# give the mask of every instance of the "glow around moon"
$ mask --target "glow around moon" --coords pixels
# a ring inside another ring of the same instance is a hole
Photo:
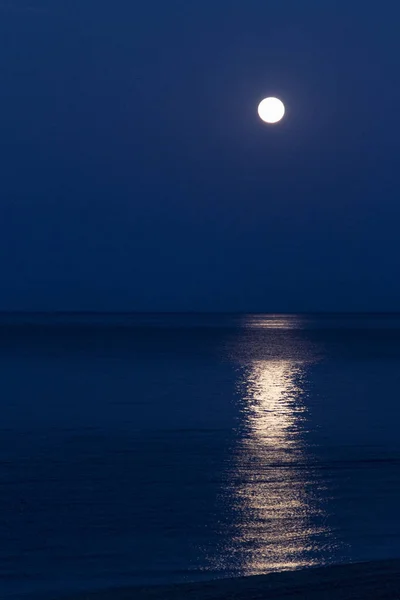
[[[268,97],[261,101],[258,107],[258,112],[259,116],[263,121],[267,123],[272,124],[279,122],[283,117],[285,113],[285,107],[282,101],[277,98],[273,97]]]

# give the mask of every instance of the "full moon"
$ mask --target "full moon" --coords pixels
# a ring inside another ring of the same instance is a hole
[[[263,121],[267,123],[272,124],[279,122],[283,117],[285,113],[285,107],[282,101],[277,98],[273,97],[268,97],[261,101],[258,107],[258,112],[259,116]]]

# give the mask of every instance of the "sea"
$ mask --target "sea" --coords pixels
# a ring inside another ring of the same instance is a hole
[[[315,566],[400,557],[400,315],[378,314],[30,314],[0,314],[0,598],[5,599],[54,599],[88,590],[185,582],[258,574]]]

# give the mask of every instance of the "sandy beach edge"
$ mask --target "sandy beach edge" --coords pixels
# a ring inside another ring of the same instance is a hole
[[[191,583],[163,586],[128,588],[86,593],[57,599],[58,600],[181,600],[185,599],[194,600],[317,600],[357,600],[361,599],[382,600],[400,600],[400,559],[337,565],[238,578],[213,580],[199,583]]]

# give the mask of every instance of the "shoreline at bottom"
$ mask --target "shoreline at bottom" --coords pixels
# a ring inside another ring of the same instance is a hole
[[[400,600],[400,559],[315,567],[298,570],[229,579],[220,579],[203,582],[106,590],[83,593],[53,600],[229,600],[381,600]]]

